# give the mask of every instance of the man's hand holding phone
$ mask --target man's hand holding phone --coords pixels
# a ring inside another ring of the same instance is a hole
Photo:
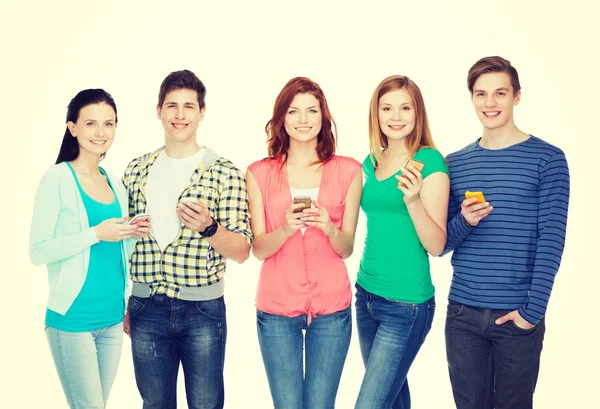
[[[213,223],[213,219],[207,205],[201,201],[189,198],[183,198],[178,204],[176,209],[177,215],[180,220],[184,225],[193,230],[198,232],[202,232]]]
[[[485,199],[482,192],[471,192],[467,191],[465,194],[465,199],[461,204],[461,213],[469,225],[475,226],[493,210],[493,208]]]

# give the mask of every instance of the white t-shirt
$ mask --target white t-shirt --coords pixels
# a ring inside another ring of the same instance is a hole
[[[319,190],[318,186],[317,188],[306,188],[304,189],[290,188],[292,198],[296,197],[307,196],[316,201],[318,197]],[[307,228],[301,228],[301,233],[303,236]]]
[[[151,231],[162,251],[178,237],[181,224],[176,212],[176,208],[181,194],[190,182],[191,175],[196,170],[204,155],[206,149],[202,148],[197,153],[185,158],[172,158],[168,157],[165,150],[161,152],[150,169],[144,193],[147,201],[147,211],[151,218]]]

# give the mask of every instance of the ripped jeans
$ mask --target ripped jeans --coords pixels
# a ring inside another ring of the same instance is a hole
[[[137,386],[143,401],[143,409],[164,409],[177,407],[177,378],[180,362],[183,368],[187,403],[190,409],[221,409],[224,404],[224,392],[223,375],[226,338],[227,330],[224,297],[206,301],[188,301],[171,298],[161,294],[149,298],[131,297],[129,306],[132,353]]]

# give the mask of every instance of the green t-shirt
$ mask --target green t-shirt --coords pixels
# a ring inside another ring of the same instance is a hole
[[[404,193],[397,188],[398,182],[394,175],[381,181],[377,180],[371,159],[368,155],[362,165],[365,181],[362,194],[361,207],[367,218],[367,232],[363,254],[357,279],[357,283],[370,293],[392,300],[415,303],[422,303],[434,296],[434,289],[431,278],[428,254],[419,239],[403,199]],[[425,164],[422,173],[423,179],[436,172],[449,173],[443,157],[436,149],[422,148],[413,156]],[[401,175],[400,170],[395,175]]]

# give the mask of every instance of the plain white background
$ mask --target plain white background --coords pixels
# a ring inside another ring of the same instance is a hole
[[[164,134],[154,111],[160,82],[171,71],[191,68],[208,86],[206,119],[199,127],[199,139],[243,168],[266,155],[264,125],[269,118],[276,95],[290,78],[301,75],[311,77],[323,87],[339,129],[339,153],[362,160],[368,152],[367,119],[370,95],[381,79],[392,74],[408,75],[422,88],[435,142],[444,155],[461,148],[482,134],[466,88],[466,72],[479,57],[498,54],[510,60],[520,72],[523,99],[515,111],[519,127],[564,149],[571,169],[572,191],[566,249],[548,309],[546,337],[535,403],[538,408],[590,407],[598,381],[597,325],[594,307],[600,283],[595,258],[597,224],[595,211],[596,179],[592,171],[597,147],[597,41],[599,34],[590,1],[423,2],[235,2],[143,2],[106,0],[100,3],[65,1],[21,3],[10,1],[0,3],[2,148],[1,155],[3,233],[1,239],[3,336],[0,350],[3,398],[12,407],[66,407],[43,332],[47,288],[45,267],[33,268],[28,261],[28,233],[35,188],[45,170],[54,163],[65,127],[66,104],[83,88],[102,87],[114,95],[120,113],[116,139],[103,166],[114,173],[121,173],[130,159],[161,146]],[[226,283],[229,329],[225,372],[227,408],[272,408],[256,335],[254,297],[260,263],[252,258],[242,265],[229,262]],[[446,366],[443,327],[451,270],[449,257],[431,260],[438,307],[432,330],[409,374],[414,408],[454,408]],[[120,369],[109,401],[109,408],[142,407],[133,376],[129,339],[125,339]],[[356,333],[354,334],[337,398],[337,408],[353,408],[363,374]],[[360,216],[355,253],[347,262],[350,278],[354,282],[365,234],[365,215]],[[186,408],[184,390],[180,386],[179,406]]]

